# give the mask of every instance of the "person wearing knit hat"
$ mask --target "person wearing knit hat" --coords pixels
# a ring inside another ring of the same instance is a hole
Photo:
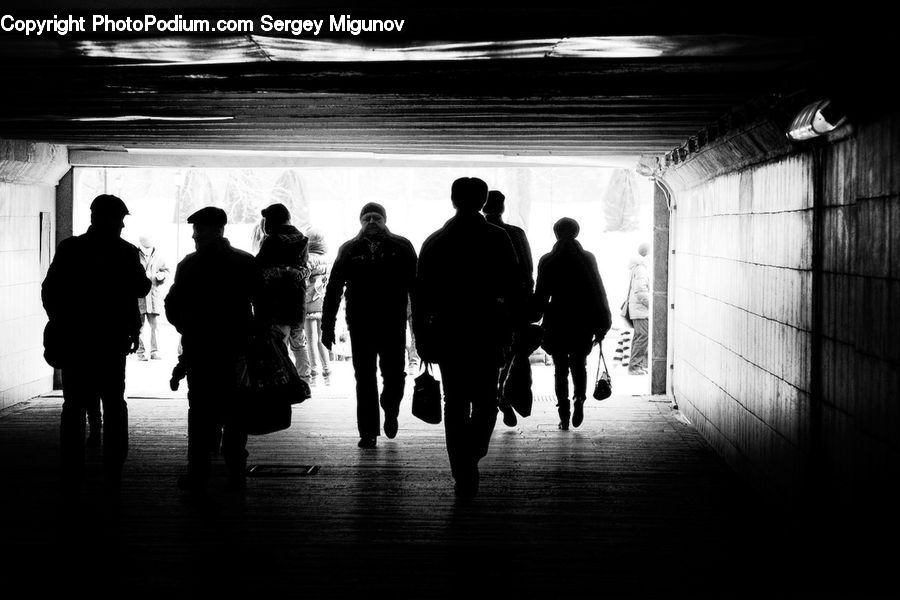
[[[505,208],[505,197],[503,193],[497,190],[490,190],[486,202],[482,211],[487,222],[497,226],[505,230],[513,244],[518,263],[520,276],[520,283],[526,296],[529,300],[534,288],[533,263],[531,248],[524,230],[516,226],[505,223],[502,218]],[[503,388],[510,369],[513,356],[510,348],[508,357],[500,371],[499,406],[503,416],[503,423],[512,428],[517,424],[516,414],[508,402],[504,400]],[[516,328],[517,334],[522,334],[529,323],[527,318],[523,318]]]
[[[542,346],[552,356],[555,370],[555,388],[559,418],[559,430],[569,430],[570,407],[568,380],[571,371],[573,386],[574,411],[571,415],[572,426],[579,427],[583,420],[583,406],[587,396],[586,360],[594,344],[600,344],[611,325],[611,316],[604,286],[594,256],[583,249],[576,239],[580,230],[579,224],[572,218],[561,218],[552,227],[558,240],[551,251],[539,260],[534,302],[539,313],[543,316],[544,338]]]
[[[305,330],[305,311],[306,281],[308,274],[307,259],[309,239],[292,224],[290,212],[284,204],[273,203],[262,210],[265,234],[256,257],[257,263],[262,273],[262,282],[258,291],[255,304],[257,321],[279,330],[287,346],[293,354],[295,367],[303,384],[302,395],[306,398],[310,397],[311,370]]]
[[[417,278],[413,318],[417,350],[422,361],[439,364],[444,386],[446,446],[456,493],[460,500],[467,501],[477,494],[479,482],[479,461],[487,454],[498,411],[498,371],[502,363],[504,350],[509,346],[516,314],[524,304],[515,250],[505,230],[488,223],[480,213],[488,196],[488,185],[478,178],[460,178],[451,185],[451,200],[457,214],[426,240],[422,247]]]
[[[416,253],[408,239],[390,232],[386,224],[386,211],[379,203],[364,204],[360,213],[361,230],[357,236],[343,244],[338,251],[325,292],[322,313],[322,343],[330,350],[335,340],[335,323],[342,296],[346,303],[346,315],[356,382],[357,406],[357,423],[360,439],[359,448],[375,448],[379,434],[381,416],[377,380],[377,366],[381,368],[383,384],[380,405],[384,412],[384,434],[393,439],[398,431],[398,416],[405,385],[407,305],[413,290],[417,261]]]

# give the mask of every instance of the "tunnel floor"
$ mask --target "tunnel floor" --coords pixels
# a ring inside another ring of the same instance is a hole
[[[377,450],[358,450],[353,398],[346,386],[315,387],[313,398],[295,408],[290,430],[249,439],[250,465],[297,466],[274,476],[250,477],[245,494],[224,491],[224,466],[218,463],[209,501],[198,502],[179,492],[174,483],[186,453],[186,401],[181,399],[130,399],[130,454],[120,489],[106,485],[100,473],[100,451],[88,451],[88,480],[78,495],[62,495],[58,486],[57,463],[60,397],[38,398],[0,412],[3,526],[5,584],[19,577],[35,590],[62,592],[73,586],[105,595],[279,593],[317,598],[387,596],[416,598],[482,596],[538,597],[571,595],[649,597],[675,596],[754,597],[779,589],[794,596],[810,589],[808,577],[798,576],[806,549],[789,521],[768,510],[737,478],[664,397],[618,395],[604,402],[589,401],[583,426],[566,432],[558,431],[547,375],[537,375],[534,414],[511,429],[498,422],[489,455],[481,462],[481,491],[473,503],[455,501],[441,426],[426,425],[411,416],[406,398],[397,439],[380,438]],[[319,466],[316,474],[300,476],[302,466]]]

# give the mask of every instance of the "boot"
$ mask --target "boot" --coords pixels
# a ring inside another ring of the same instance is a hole
[[[564,406],[559,406],[558,411],[560,422],[558,426],[559,430],[568,431],[569,429],[570,412],[568,404]]]
[[[572,418],[572,425],[577,428],[582,424],[584,415],[583,412],[583,407],[585,400],[577,398],[574,401],[574,410]]]

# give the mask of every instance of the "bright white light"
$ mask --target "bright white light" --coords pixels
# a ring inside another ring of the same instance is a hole
[[[126,115],[122,116],[96,117],[78,117],[66,119],[70,121],[89,122],[119,122],[142,121],[186,121],[190,122],[205,121],[224,121],[233,120],[234,116],[158,116],[136,115]]]

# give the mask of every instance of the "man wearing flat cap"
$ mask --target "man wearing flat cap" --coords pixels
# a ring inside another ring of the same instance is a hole
[[[256,261],[252,255],[232,247],[223,234],[228,217],[221,208],[205,207],[189,216],[187,222],[192,225],[196,251],[188,255],[178,264],[173,284],[165,301],[166,317],[182,336],[183,356],[186,362],[188,386],[188,472],[178,479],[180,489],[203,494],[211,473],[211,454],[216,451],[217,431],[223,427],[222,450],[228,471],[228,487],[239,490],[245,487],[246,449],[247,434],[236,414],[236,369],[239,355],[245,350],[253,323],[252,303],[260,282]]]
[[[512,243],[504,230],[487,222],[479,212],[484,206],[488,192],[487,184],[479,178],[461,178],[453,182],[450,195],[457,214],[424,242],[419,260],[413,316],[417,349],[422,361],[439,363],[444,387],[446,445],[457,494],[463,500],[470,499],[477,493],[479,482],[478,463],[487,453],[498,412],[497,382],[504,351],[509,346],[514,318],[524,304],[517,260]]]
[[[42,300],[50,321],[45,336],[45,355],[52,366],[62,369],[64,399],[61,420],[61,455],[64,480],[77,485],[83,478],[85,438],[85,410],[102,401],[105,422],[103,426],[103,465],[106,478],[113,483],[119,483],[128,448],[127,406],[124,397],[126,355],[137,350],[141,323],[137,300],[150,292],[151,281],[144,274],[137,248],[120,237],[128,210],[123,201],[116,196],[104,194],[96,197],[91,205],[91,224],[85,234],[69,238],[60,243],[42,286]]]
[[[416,253],[408,239],[389,232],[386,223],[386,211],[379,203],[367,203],[360,212],[361,229],[358,235],[340,247],[326,288],[322,319],[322,342],[330,350],[335,340],[335,320],[343,293],[346,303],[346,312],[357,391],[357,421],[361,448],[375,448],[380,429],[380,417],[376,367],[380,365],[383,383],[380,405],[384,412],[384,433],[391,439],[397,434],[399,408],[404,392],[405,374],[407,308],[416,273]]]

